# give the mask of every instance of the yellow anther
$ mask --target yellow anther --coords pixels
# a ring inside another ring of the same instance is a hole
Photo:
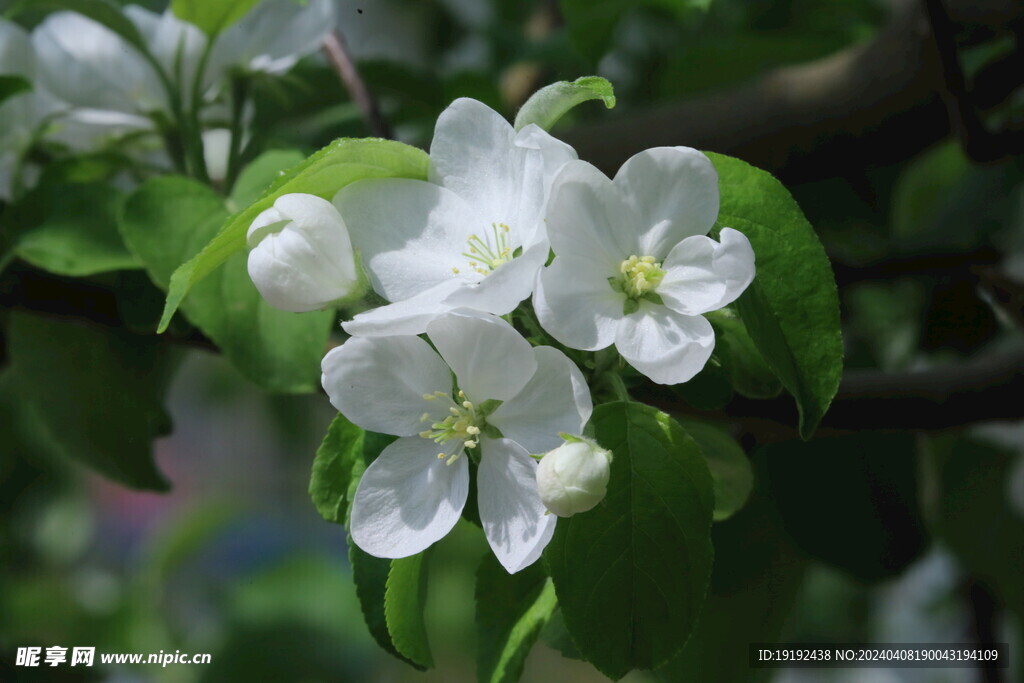
[[[466,396],[463,390],[459,390],[457,393],[457,397],[465,399],[467,397]]]
[[[631,298],[637,299],[656,288],[665,275],[665,271],[661,269],[661,264],[655,260],[655,257],[648,255],[641,257],[632,254],[628,259],[623,260],[620,264],[620,271],[623,276],[622,281],[622,291]]]
[[[453,267],[452,270],[453,274],[457,274],[456,275],[460,273],[460,271],[457,267]]]
[[[455,407],[451,407],[450,406],[449,411],[453,416],[457,417],[461,414],[459,410]]]
[[[425,422],[430,418],[430,414],[426,412],[425,412],[421,415],[420,420],[420,422]]]
[[[430,394],[423,394],[422,397],[425,400],[430,401],[434,400],[438,397],[437,396]]]
[[[471,425],[466,428],[467,433],[474,436],[480,434],[480,429],[474,425]]]
[[[477,446],[477,442],[472,440],[468,440],[464,442],[464,446],[467,448],[474,448]]]
[[[462,402],[462,407],[467,409],[469,410],[473,409],[473,403],[467,400]]]
[[[441,452],[437,454],[437,458],[440,460],[442,460],[446,458],[447,456],[447,454]]]

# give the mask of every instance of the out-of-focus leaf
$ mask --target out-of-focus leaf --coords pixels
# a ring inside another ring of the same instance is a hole
[[[737,302],[737,307],[749,334],[771,369],[797,401],[800,415],[800,435],[806,439],[812,434],[834,397],[842,374],[843,350],[840,327],[838,295],[830,263],[813,229],[785,187],[768,173],[735,158],[708,153],[718,172],[721,197],[718,225],[739,230],[750,240],[756,255],[757,276]]]
[[[559,119],[572,108],[589,100],[600,99],[609,110],[615,106],[615,98],[612,85],[607,79],[595,76],[580,77],[573,82],[565,81],[557,82],[540,89],[531,96],[522,107],[515,118],[514,129],[519,130],[530,124],[535,124],[545,130],[550,130]]]
[[[384,609],[386,625],[395,649],[419,668],[427,669],[433,666],[433,659],[428,642],[424,619],[424,612],[427,594],[427,550],[414,556],[392,560],[385,591]]]
[[[1010,498],[1011,472],[1021,455],[978,436],[964,436],[955,442],[949,455],[941,465],[941,496],[937,520],[937,531],[953,551],[963,566],[1005,604],[1019,615],[1024,615],[1024,584],[1021,580],[1021,570],[1024,565],[1024,514],[1012,508]]]
[[[161,491],[170,487],[153,462],[152,440],[170,431],[170,419],[162,406],[162,399],[177,358],[160,344],[149,338],[23,314],[12,314],[8,331],[8,341],[13,377],[22,400],[31,405],[48,432],[50,440],[68,456],[129,487]]]
[[[37,267],[60,275],[83,276],[116,270],[141,268],[141,264],[127,249],[118,230],[117,215],[122,198],[121,192],[108,185],[97,183],[40,186],[26,196],[4,216],[3,223],[14,235],[16,255]]]
[[[212,276],[200,284],[185,304],[185,312],[189,319],[217,344],[237,368],[251,380],[272,391],[287,392],[308,392],[319,386],[321,360],[333,317],[332,311],[296,314],[274,309],[263,300],[248,276],[245,253],[236,253]],[[227,215],[223,200],[208,187],[182,177],[166,176],[148,181],[126,200],[120,223],[126,243],[144,263],[151,278],[160,288],[166,288],[176,267],[207,244]]]
[[[682,424],[687,433],[697,442],[706,460],[714,483],[715,505],[713,519],[717,522],[727,519],[732,516],[744,506],[753,488],[754,478],[750,462],[739,443],[726,432],[712,425],[694,420],[684,420]]]
[[[490,683],[516,683],[520,679],[526,658],[557,605],[553,586],[539,564],[535,564],[511,576],[490,552],[484,556],[477,573],[476,594],[478,639],[477,672],[478,681]]]
[[[224,221],[223,226],[202,249],[186,262],[181,262],[170,278],[167,301],[158,331],[164,331],[174,313],[189,290],[233,255],[244,249],[247,230],[257,215],[270,206],[281,195],[295,192],[313,194],[329,200],[344,186],[359,179],[387,177],[426,179],[429,157],[421,150],[401,143],[379,139],[340,139],[325,147],[282,175],[266,190],[258,201]]]
[[[253,7],[258,4],[259,0],[171,0],[171,11],[179,18],[196,26],[211,36],[215,36],[242,17]]]
[[[692,11],[703,11],[709,7],[713,0],[643,0],[639,3],[628,0],[563,0],[558,4],[564,16],[571,41],[578,51],[591,60],[595,62],[607,51],[618,23],[627,12],[639,4],[668,10],[680,16]]]
[[[560,520],[545,554],[565,623],[579,652],[605,674],[617,680],[633,668],[656,668],[678,652],[695,626],[704,601],[712,566],[711,525],[714,503],[713,484],[700,448],[678,423],[653,408],[637,403],[615,402],[597,407],[588,426],[588,433],[614,453],[606,499],[590,511]]]
[[[713,358],[697,375],[687,382],[672,386],[671,391],[699,410],[712,411],[719,410],[726,406],[734,397],[733,389],[730,384],[728,372]]]
[[[760,453],[766,459],[768,489],[777,506],[787,532],[805,552],[865,581],[879,580],[900,573],[923,553],[928,543],[918,498],[918,474],[915,439],[910,433],[881,433],[863,432],[841,437],[817,438],[810,442],[794,441],[765,445]]]
[[[32,84],[24,78],[15,75],[4,74],[0,76],[0,104],[9,98],[32,90]]]

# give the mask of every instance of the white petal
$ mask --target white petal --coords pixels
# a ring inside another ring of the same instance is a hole
[[[426,333],[456,376],[458,385],[472,402],[480,402],[490,399],[507,400],[519,392],[536,370],[537,364],[530,344],[510,325],[501,318],[467,309],[459,309],[429,322]]]
[[[271,0],[259,4],[219,36],[210,58],[210,71],[217,72],[235,66],[252,71],[278,73],[289,70],[298,59],[319,49],[325,36],[335,25],[334,9],[330,0],[313,0],[302,5],[286,0]]]
[[[549,249],[546,240],[527,248],[522,255],[500,266],[478,282],[474,283],[466,283],[455,289],[444,301],[449,308],[466,307],[499,315],[507,314],[516,308],[520,302],[529,297],[533,291],[537,274],[548,257]]]
[[[447,107],[438,118],[430,148],[430,180],[450,190],[480,211],[495,214],[483,216],[484,221],[508,221],[510,216],[504,215],[512,209],[511,195],[519,193],[523,160],[526,150],[515,145],[515,132],[510,124],[499,114],[482,103],[468,98],[459,98]]]
[[[666,275],[655,291],[672,310],[685,315],[697,315],[722,308],[736,299],[751,282],[755,274],[754,253],[748,240],[741,232],[728,228],[722,228],[719,243],[703,235],[688,237],[673,248],[663,265]]]
[[[165,96],[160,89],[159,81],[152,68],[138,51],[119,36],[99,23],[73,12],[58,12],[48,16],[33,32],[32,39],[38,59],[38,76],[45,88],[69,103],[79,106],[127,112],[133,112],[162,107],[165,102]]]
[[[701,316],[685,316],[674,312],[663,306],[641,300],[640,310],[625,317],[617,332],[615,345],[620,353],[631,365],[656,383],[671,385],[681,383],[690,379],[704,367],[714,348],[714,334],[710,323]]]
[[[28,33],[20,26],[5,19],[0,19],[0,73],[8,75],[18,75],[31,79],[35,68],[33,51]]]
[[[424,181],[388,178],[358,181],[343,188],[333,200],[349,229],[353,243],[360,250],[374,290],[392,302],[407,299],[441,283],[457,277],[452,268],[466,268],[468,259],[460,254],[468,249],[467,239],[479,223],[468,204],[448,190]]]
[[[719,196],[716,171],[708,158],[697,150],[684,147],[660,147],[646,150],[632,157],[623,164],[613,181],[624,199],[642,219],[644,227],[641,255],[651,255],[660,261],[665,258],[674,245],[689,236],[707,234],[715,222],[719,208]]]
[[[544,224],[545,212],[554,179],[565,164],[578,158],[574,148],[555,138],[533,123],[518,131],[515,138],[515,146],[532,151],[522,155],[523,168],[521,178],[517,181],[518,201],[514,213],[507,222],[521,229],[524,244],[532,244],[547,239]]]
[[[478,503],[481,522],[489,544],[499,561],[509,573],[515,573],[537,561],[553,534],[557,517],[547,513],[536,489],[536,463],[521,446],[508,439],[485,440],[482,445],[482,456],[478,476]]]
[[[609,179],[593,166],[583,161],[573,161],[564,165],[554,182],[547,211],[546,228],[549,240],[557,256],[573,255],[591,260],[602,269],[616,274],[621,261],[634,254],[641,256],[639,237],[643,225],[638,214],[624,202],[618,190]]]
[[[458,521],[468,495],[469,477],[467,460],[463,456],[449,466],[437,456],[438,446],[428,439],[408,436],[389,445],[367,469],[360,480],[353,502],[350,527],[353,540],[361,549],[376,557],[399,558],[417,554],[447,534]]]
[[[547,332],[560,342],[571,348],[593,351],[607,347],[614,342],[615,331],[623,315],[624,295],[613,291],[606,279],[617,272],[610,269],[602,270],[590,260],[570,255],[557,257],[550,266],[541,271],[533,299],[534,307],[540,323]]]
[[[182,96],[187,106],[191,100],[190,88],[207,44],[207,37],[198,27],[180,19],[169,9],[160,14],[155,13],[138,6],[131,5],[124,8],[125,15],[136,25],[143,37],[151,53],[167,74],[181,74],[172,77],[176,82],[189,85],[183,88]],[[208,67],[207,76],[211,72]]]
[[[452,382],[449,369],[425,341],[413,336],[395,337],[351,338],[341,346],[331,350],[322,361],[322,384],[333,406],[355,424],[370,431],[401,436],[417,434],[424,429],[424,421],[428,424],[446,416],[451,403],[443,399],[425,400],[422,395],[440,391],[450,395]],[[429,420],[420,421],[424,412],[429,414]]]
[[[505,437],[518,443],[532,453],[538,454],[546,452],[562,444],[559,432],[580,434],[592,411],[593,405],[588,387],[580,371],[571,360],[558,350],[544,346],[533,349],[538,369],[519,393],[505,402],[488,418],[488,422],[500,430]]]
[[[416,335],[425,332],[427,324],[435,318],[453,309],[443,301],[452,291],[463,287],[463,282],[456,280],[449,280],[408,299],[386,305],[358,314],[350,321],[341,323],[346,332],[354,336],[373,336]]]

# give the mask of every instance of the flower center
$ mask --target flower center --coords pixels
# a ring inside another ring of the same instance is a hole
[[[621,291],[632,299],[639,299],[654,291],[666,274],[661,268],[661,262],[656,262],[655,257],[648,255],[639,258],[635,255],[631,255],[628,259],[623,260],[620,265],[621,281]]]
[[[484,423],[484,416],[478,413],[476,406],[466,398],[464,392],[460,390],[457,395],[461,402],[456,404],[446,392],[437,391],[432,394],[424,394],[423,399],[427,401],[444,400],[450,403],[448,416],[432,424],[430,429],[420,432],[418,436],[432,440],[438,444],[444,444],[455,438],[461,443],[453,453],[439,452],[437,457],[442,460],[446,459],[446,464],[451,465],[461,456],[464,450],[477,447],[479,443],[478,437],[481,432],[481,427]],[[423,413],[420,421],[425,422],[430,419],[430,413]]]
[[[510,227],[504,223],[492,223],[490,235],[486,234],[482,240],[477,234],[471,235],[467,241],[469,250],[461,254],[469,259],[469,267],[482,276],[486,276],[516,256],[509,241]],[[455,274],[459,273],[459,268],[452,268]]]

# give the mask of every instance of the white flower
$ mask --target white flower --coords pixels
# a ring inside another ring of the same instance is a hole
[[[280,196],[272,207],[259,214],[249,228],[247,238],[249,246],[248,271],[256,287],[267,302],[277,308],[293,312],[313,311],[361,295],[363,291],[355,256],[345,224],[331,203],[313,195],[296,193]]]
[[[352,335],[419,334],[433,317],[460,306],[502,315],[509,312],[531,294],[536,276],[548,256],[549,246],[543,226],[543,213],[551,178],[564,163],[576,157],[574,151],[533,124],[517,133],[501,116],[478,101],[459,98],[439,116],[431,148],[429,181],[390,178],[361,180],[342,189],[334,199],[361,252],[374,289],[392,304],[359,315],[342,326]]]
[[[611,452],[586,438],[563,435],[567,442],[547,453],[541,460],[537,469],[537,484],[540,498],[550,512],[562,517],[568,517],[591,509],[599,503],[605,496],[610,474]]]
[[[290,70],[299,59],[320,49],[324,39],[335,25],[335,12],[331,0],[314,0],[301,4],[288,0],[269,0],[258,5],[217,37],[209,61],[209,72],[215,76],[235,67],[244,71],[279,74]]]
[[[591,165],[575,160],[562,169],[554,184],[547,215],[547,231],[557,258],[541,273],[534,297],[535,310],[544,329],[569,347],[586,350],[602,349],[612,344],[631,365],[657,383],[674,384],[687,381],[701,370],[713,351],[714,335],[710,323],[700,315],[726,306],[738,297],[754,278],[754,253],[746,237],[734,229],[722,228],[719,243],[705,236],[715,223],[719,206],[717,175],[709,159],[694,149],[679,147],[649,149],[627,160],[612,182]]]
[[[33,31],[32,38],[39,60],[41,81],[47,89],[66,102],[82,110],[94,122],[106,117],[112,125],[128,125],[134,121],[137,127],[146,128],[150,126],[146,116],[158,111],[170,112],[168,95],[155,68],[134,46],[105,26],[80,14],[65,11],[51,14]],[[199,29],[176,18],[169,10],[160,15],[135,6],[125,8],[125,14],[140,32],[154,58],[166,74],[179,74],[175,82],[191,84],[202,52],[206,44],[206,38]],[[182,85],[182,94],[187,96],[190,89]]]
[[[323,385],[335,407],[351,421],[367,430],[400,436],[365,471],[354,496],[350,529],[355,544],[374,556],[396,558],[417,554],[447,534],[457,521],[468,497],[470,459],[478,463],[477,482],[480,519],[489,544],[506,570],[513,573],[536,561],[552,535],[556,518],[547,514],[536,490],[536,463],[529,454],[547,451],[560,443],[559,431],[578,432],[591,414],[592,402],[581,373],[565,355],[550,347],[533,348],[508,323],[494,316],[465,309],[448,313],[428,323],[426,333],[436,349],[417,336],[355,337],[329,352],[323,361]]]

